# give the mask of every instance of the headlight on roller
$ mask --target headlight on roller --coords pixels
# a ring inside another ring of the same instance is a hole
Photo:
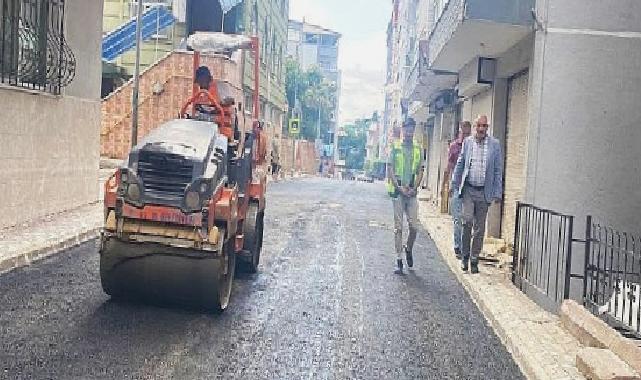
[[[200,209],[200,196],[198,192],[194,191],[188,191],[185,198],[185,203],[188,208],[192,210],[196,210]]]

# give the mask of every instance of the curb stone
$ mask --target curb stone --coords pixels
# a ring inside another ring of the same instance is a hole
[[[438,236],[444,232],[438,232],[440,229],[428,221],[431,219],[438,221],[439,217],[430,216],[424,211],[419,218],[421,222],[432,238],[439,251],[439,253],[448,265],[451,271],[461,284],[482,313],[488,323],[493,329],[500,340],[506,348],[512,355],[515,361],[522,371],[526,378],[537,380],[548,380],[552,378],[559,379],[583,379],[584,377],[579,374],[571,377],[551,377],[551,374],[546,371],[545,365],[528,358],[526,353],[520,348],[518,340],[511,337],[497,318],[491,307],[484,299],[480,292],[471,285],[470,275],[465,274],[460,271],[459,262],[454,256],[453,250],[450,245]],[[500,283],[508,281],[506,276],[501,276],[498,272],[493,274],[492,281],[496,283]],[[483,278],[483,272],[480,278]],[[430,209],[428,212],[434,211]]]
[[[492,313],[488,305],[483,300],[478,291],[470,286],[469,280],[458,268],[458,261],[454,259],[449,255],[443,253],[448,251],[442,246],[443,244],[434,240],[441,255],[445,260],[453,274],[457,277],[458,281],[462,284],[466,291],[482,313],[487,321],[504,345],[513,356],[517,364],[528,379],[544,380],[548,380],[548,376],[541,376],[537,375],[536,371],[525,358],[523,354],[509,337],[506,331],[498,322]]]
[[[641,348],[639,348],[631,341],[623,336],[602,320],[591,313],[581,305],[571,300],[566,300],[562,305],[560,310],[561,320],[566,329],[578,339],[584,345],[590,347],[604,349],[609,349],[627,364],[631,366],[636,372],[641,373]]]
[[[5,259],[0,262],[0,274],[4,274],[19,268],[31,265],[33,263],[54,255],[62,251],[75,247],[98,237],[99,236],[100,228],[91,228],[44,247],[37,248]]]

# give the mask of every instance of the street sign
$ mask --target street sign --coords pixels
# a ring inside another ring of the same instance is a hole
[[[300,132],[300,119],[290,119],[289,124],[289,134],[292,135],[298,135]]]

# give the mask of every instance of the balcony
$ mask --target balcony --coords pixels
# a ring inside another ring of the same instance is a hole
[[[535,0],[450,0],[435,26],[430,39],[429,60],[430,67],[434,69],[457,72],[468,62],[475,57],[497,57],[528,35],[532,31],[533,19],[530,11],[535,5]]]
[[[417,73],[415,79],[410,86],[410,92],[408,97],[410,101],[420,101],[426,104],[430,103],[438,97],[443,91],[453,89],[456,85],[458,81],[458,77],[455,73],[440,71],[425,67],[419,67],[422,65],[417,65],[415,70]]]
[[[420,42],[420,57],[415,63],[409,76],[408,81],[406,97],[412,102],[419,101],[428,104],[434,100],[445,90],[453,89],[456,85],[458,81],[458,77],[456,73],[439,70],[436,70],[428,65],[429,52],[431,48],[431,41],[424,40]]]

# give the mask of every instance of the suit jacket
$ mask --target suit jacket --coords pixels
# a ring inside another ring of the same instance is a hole
[[[488,153],[484,189],[486,201],[489,203],[496,199],[502,199],[503,189],[503,157],[499,141],[491,136],[487,136],[488,140]],[[458,196],[462,196],[463,188],[469,175],[472,155],[472,152],[475,136],[468,136],[465,140],[451,179],[451,189],[457,192]]]

